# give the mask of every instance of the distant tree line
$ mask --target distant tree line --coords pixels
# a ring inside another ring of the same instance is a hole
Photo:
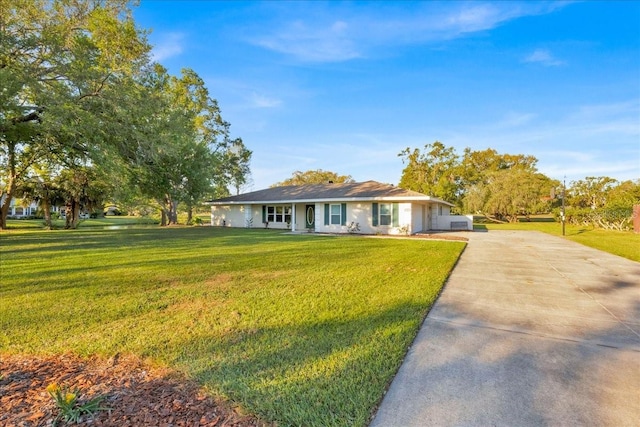
[[[633,205],[640,205],[640,179],[633,181],[629,180],[621,182],[608,177],[586,177],[585,179],[572,182],[566,192],[567,207],[565,209],[566,221],[575,225],[585,225],[622,231],[632,229]],[[556,208],[555,215],[559,217],[560,213]]]
[[[4,229],[11,201],[15,198],[38,201],[50,227],[49,206],[64,203],[68,229],[77,227],[81,209],[101,211],[107,201],[129,206],[150,206],[160,211],[163,225],[176,223],[179,208],[189,215],[204,198],[226,195],[234,188],[237,192],[248,180],[251,153],[240,138],[232,139],[229,130],[230,124],[223,120],[216,100],[211,97],[203,81],[193,70],[183,69],[180,76],[170,75],[164,67],[150,59],[150,49],[145,32],[137,28],[126,0],[4,0],[0,9],[0,83],[0,229]]]
[[[335,172],[330,171],[326,171],[322,169],[317,169],[315,170],[309,170],[304,172],[300,171],[294,171],[291,177],[281,182],[276,183],[270,186],[273,187],[277,187],[295,185],[320,184],[333,183],[353,183],[354,181],[350,175],[341,175]]]
[[[476,151],[466,148],[460,156],[454,148],[437,141],[426,145],[422,150],[407,148],[399,154],[405,164],[399,185],[404,188],[441,198],[455,204],[458,211],[483,215],[491,220],[501,222],[514,222],[521,216],[527,217],[532,214],[558,212],[563,192],[562,183],[539,172],[536,166],[538,161],[534,156],[521,154],[501,154],[491,148]],[[583,180],[571,182],[564,193],[568,221],[577,224],[588,224],[600,227],[623,229],[629,229],[633,204],[640,204],[640,180],[620,182],[608,177],[588,177]]]

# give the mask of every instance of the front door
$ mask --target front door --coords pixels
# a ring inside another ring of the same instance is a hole
[[[315,230],[315,205],[306,205],[305,208],[305,225],[307,229],[311,229]]]

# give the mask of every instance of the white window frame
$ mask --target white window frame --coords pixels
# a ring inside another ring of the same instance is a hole
[[[393,203],[378,203],[378,225],[383,226],[391,226],[393,223]],[[386,208],[388,213],[383,213],[383,207]],[[385,220],[382,219],[385,218]]]
[[[266,218],[267,222],[272,223],[290,223],[292,216],[292,207],[288,205],[266,205]]]
[[[329,213],[330,215],[330,219],[329,224],[332,225],[341,225],[342,223],[342,205],[340,204],[330,204],[330,209]],[[337,213],[334,212],[334,207],[337,207]],[[335,220],[337,216],[337,221],[335,221]]]

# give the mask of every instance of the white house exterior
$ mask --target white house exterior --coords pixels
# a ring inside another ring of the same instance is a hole
[[[452,204],[442,200],[416,192],[373,181],[358,183],[336,184],[315,184],[309,185],[276,187],[235,196],[218,199],[208,202],[211,206],[211,225],[230,227],[288,229],[292,231],[306,231],[322,233],[344,233],[355,232],[365,234],[412,234],[434,230],[472,230],[472,217],[449,214]]]
[[[17,219],[27,218],[36,215],[38,210],[38,204],[35,202],[31,202],[27,205],[22,204],[21,200],[13,198],[10,202],[8,211],[7,216],[9,218],[19,218]],[[3,194],[1,201],[4,202],[5,198]]]

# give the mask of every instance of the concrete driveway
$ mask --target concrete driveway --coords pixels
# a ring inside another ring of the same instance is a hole
[[[371,426],[640,426],[640,264],[556,237],[537,232],[491,231],[468,233],[469,243],[448,281],[442,294],[432,309],[384,399]]]

